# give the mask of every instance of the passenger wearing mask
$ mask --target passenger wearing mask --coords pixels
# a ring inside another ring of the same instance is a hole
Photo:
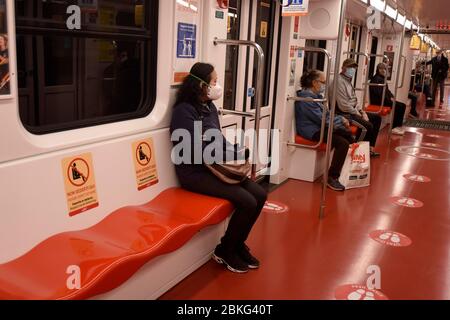
[[[367,113],[363,110],[363,106],[359,105],[355,89],[353,86],[352,81],[355,76],[358,65],[353,59],[348,59],[343,62],[342,71],[339,75],[336,76],[337,86],[336,99],[337,103],[336,108],[337,112],[353,122],[357,123],[357,127],[365,127],[366,133],[364,140],[370,142],[371,149],[370,153],[372,157],[378,157],[381,155],[373,150],[376,144],[381,124],[381,117],[377,114]],[[363,130],[360,129],[358,134],[357,141],[360,138]]]
[[[445,82],[448,76],[449,64],[448,60],[443,54],[442,50],[439,50],[436,57],[426,63],[426,65],[432,65],[433,92],[433,101],[437,100],[436,99],[437,92],[438,86],[440,90],[440,104],[441,106],[444,102]]]
[[[371,86],[369,90],[370,94],[370,98],[371,104],[380,106],[393,107],[393,103],[395,98],[391,91],[390,92],[389,87],[386,83],[385,98],[384,103],[382,100],[384,88],[377,86]],[[399,101],[397,101],[394,116],[393,125],[393,129],[392,133],[398,135],[404,135],[405,130],[402,128],[406,110],[406,105]],[[387,75],[387,69],[385,63],[380,63],[377,67],[376,73],[370,82],[374,84],[381,84],[385,83],[385,79]]]
[[[197,163],[192,160],[175,165],[176,173],[182,187],[190,191],[228,200],[234,205],[236,210],[232,216],[225,234],[216,248],[213,255],[213,259],[220,264],[225,264],[230,271],[238,273],[246,273],[250,269],[259,269],[260,262],[251,254],[245,243],[265,204],[267,196],[266,191],[261,186],[249,179],[237,185],[227,184],[215,176],[204,164],[205,160],[202,153],[201,162]],[[236,145],[230,144],[222,134],[217,110],[213,101],[222,98],[222,89],[217,82],[217,74],[212,65],[203,63],[195,63],[178,92],[171,123],[170,130],[171,134],[180,129],[190,133],[191,153],[195,152],[197,145],[203,151],[212,143],[218,143],[222,146],[227,159],[231,157],[238,158],[248,158],[248,149],[240,148]],[[214,129],[221,137],[220,141],[209,142],[204,138],[204,134],[195,142],[196,125],[201,121],[201,129],[203,133]],[[175,147],[181,142],[172,140]]]
[[[345,187],[339,182],[339,178],[348,153],[349,145],[354,142],[350,130],[350,124],[348,120],[342,116],[336,116],[334,119],[334,127],[332,145],[335,150],[331,166],[329,170],[328,187],[333,190],[338,191],[344,191]],[[299,135],[307,139],[319,142],[320,138],[323,112],[327,112],[327,116],[326,123],[327,127],[326,132],[330,123],[330,115],[322,103],[315,102],[296,101],[295,106],[296,130]],[[326,78],[324,72],[313,70],[304,74],[301,79],[302,90],[297,93],[298,97],[318,99],[324,97]],[[326,142],[328,137],[325,133],[324,141]]]

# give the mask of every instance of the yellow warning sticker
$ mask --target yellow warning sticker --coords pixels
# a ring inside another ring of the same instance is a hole
[[[70,217],[83,213],[88,210],[98,207],[99,203],[96,187],[92,157],[92,153],[88,153],[74,157],[66,158],[62,160],[62,169],[69,212]]]
[[[158,179],[156,161],[153,142],[152,138],[148,138],[148,139],[137,141],[133,143],[132,148],[133,156],[135,167],[136,179],[137,183],[137,187],[139,191],[154,185],[158,183]]]
[[[260,38],[267,38],[268,32],[268,22],[265,21],[261,21],[260,34]]]

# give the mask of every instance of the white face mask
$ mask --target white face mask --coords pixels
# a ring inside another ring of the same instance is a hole
[[[325,84],[321,84],[321,89],[320,87],[319,94],[323,96],[324,96],[326,90],[326,86]]]
[[[221,86],[217,83],[215,86],[211,86],[211,84],[208,88],[208,93],[207,95],[208,99],[213,100],[218,100],[222,97],[223,93],[223,90]]]
[[[348,68],[345,73],[347,77],[352,78],[354,77],[356,73],[356,69],[354,68]]]

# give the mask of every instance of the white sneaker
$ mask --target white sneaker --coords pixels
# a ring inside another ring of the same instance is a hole
[[[392,129],[392,134],[397,135],[404,136],[405,134],[405,130],[401,128],[397,127],[399,128],[396,128]]]

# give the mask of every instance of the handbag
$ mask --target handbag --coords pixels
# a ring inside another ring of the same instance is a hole
[[[238,161],[231,161],[220,164],[218,163],[208,164],[204,165],[218,178],[222,181],[228,184],[239,184],[247,179],[251,172],[251,165],[248,159],[243,163],[238,163]]]
[[[245,157],[245,161],[239,160],[233,160],[222,163],[216,163],[208,164],[204,163],[205,166],[218,178],[225,183],[229,184],[236,185],[241,183],[247,179],[251,172],[252,167],[246,152]],[[203,121],[203,117],[199,111],[200,121]]]

